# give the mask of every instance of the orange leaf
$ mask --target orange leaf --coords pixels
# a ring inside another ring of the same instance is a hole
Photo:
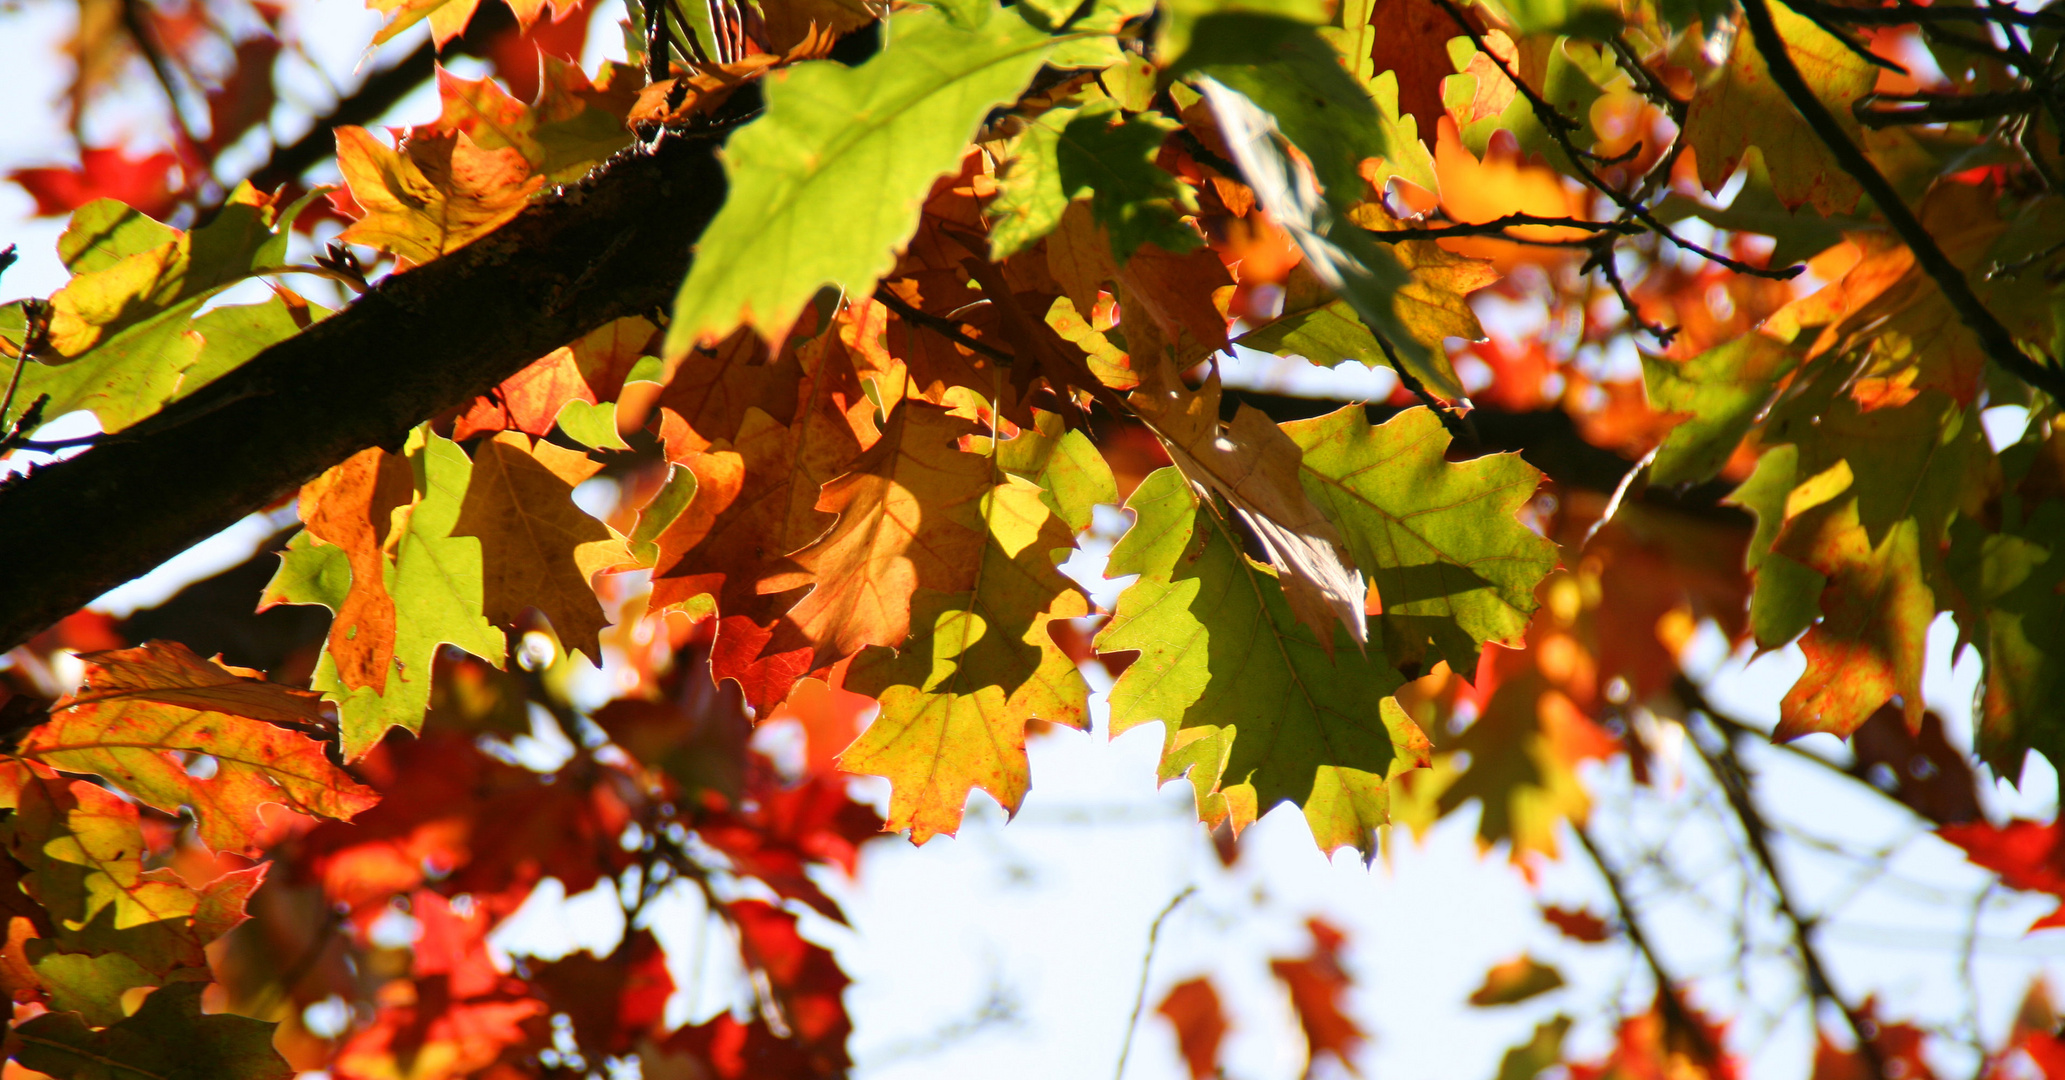
[[[353,200],[365,213],[339,236],[342,241],[365,244],[394,253],[401,268],[423,264],[475,240],[522,212],[531,194],[543,187],[546,178],[534,174],[522,152],[512,147],[486,151],[463,133],[414,132],[389,149],[362,128],[348,125],[336,128],[340,168]]]
[[[392,511],[413,501],[413,479],[406,459],[373,447],[362,451],[302,487],[298,511],[309,532],[319,540],[344,549],[351,568],[351,586],[332,623],[327,642],[341,679],[348,688],[372,687],[375,693],[384,693],[393,657],[396,629],[396,608],[384,582],[389,563],[383,551],[390,529]]]
[[[264,827],[258,810],[266,803],[277,803],[301,812],[345,821],[379,801],[376,795],[330,763],[318,741],[265,721],[279,719],[308,722],[315,695],[236,676],[175,643],[153,642],[135,649],[85,655],[86,684],[79,694],[59,700],[49,722],[28,733],[19,753],[57,769],[100,775],[143,802],[173,814],[183,805],[194,808],[202,841],[215,851],[245,851]],[[208,755],[216,761],[214,775],[202,779],[188,769],[189,756]]]
[[[794,555],[794,561],[810,574],[815,588],[787,614],[802,638],[814,645],[817,667],[844,658],[869,645],[896,646],[909,632],[912,593],[920,587],[955,593],[970,588],[986,538],[978,502],[990,486],[991,466],[986,456],[962,451],[956,441],[977,429],[936,406],[908,399],[897,408],[879,440],[855,462],[851,472],[825,485],[815,508],[841,516],[823,537]]]

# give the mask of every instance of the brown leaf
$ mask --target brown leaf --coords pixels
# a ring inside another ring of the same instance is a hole
[[[951,593],[969,589],[985,542],[979,499],[990,488],[991,464],[986,456],[962,451],[956,441],[976,427],[929,403],[906,399],[891,416],[880,440],[856,461],[851,472],[825,485],[815,508],[841,515],[824,537],[794,555],[795,563],[810,574],[815,588],[788,613],[788,620],[815,649],[817,668],[849,656],[868,645],[898,646],[909,632],[911,593],[922,587]]]
[[[543,442],[533,445],[523,436],[506,431],[480,447],[452,535],[476,537],[481,541],[483,558],[483,613],[488,620],[505,626],[517,624],[527,607],[539,607],[569,650],[579,650],[592,659],[600,657],[598,634],[608,623],[590,581],[595,574],[630,560],[622,540],[572,502],[572,489],[601,468],[583,455]]]

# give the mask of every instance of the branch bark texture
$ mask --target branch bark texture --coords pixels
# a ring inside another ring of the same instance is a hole
[[[422,267],[386,279],[344,310],[261,353],[250,362],[170,409],[69,460],[40,468],[0,489],[0,651],[14,646],[100,595],[280,498],[323,470],[370,445],[399,446],[412,426],[481,393],[553,349],[618,317],[662,309],[683,277],[692,247],[723,201],[726,184],[713,139],[674,136],[651,152],[626,151],[580,184],[542,201],[482,240]]]

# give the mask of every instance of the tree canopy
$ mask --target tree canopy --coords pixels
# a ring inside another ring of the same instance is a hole
[[[838,1077],[851,1070],[845,972],[800,926],[845,917],[821,885],[877,834],[954,835],[975,791],[1015,815],[1033,784],[1027,739],[1162,725],[1161,782],[1185,781],[1228,853],[1264,814],[1302,815],[1318,848],[1365,858],[1470,807],[1484,845],[1522,864],[1595,859],[1618,909],[1543,912],[1573,942],[1632,944],[1655,988],[1604,1059],[1565,1051],[1563,1017],[1508,1054],[1499,1076],[1735,1076],[1741,1049],[1660,958],[1589,813],[1596,769],[1649,778],[1681,749],[1715,788],[1789,938],[1802,998],[1827,1019],[1814,1076],[1927,1076],[1944,1040],[1843,992],[1774,853],[1751,750],[1773,740],[1909,813],[2013,889],[2065,895],[2065,833],[2056,822],[1987,820],[1979,791],[2065,751],[2065,117],[2065,8],[1866,0],[715,0],[624,3],[622,61],[577,62],[596,7],[557,0],[380,0],[368,74],[296,140],[275,137],[295,41],[287,6],[238,0],[79,0],[67,102],[79,164],[0,163],[62,232],[63,287],[0,307],[0,647],[0,831],[10,1069],[64,1078],[605,1076]],[[667,953],[637,916],[666,889],[690,889],[731,933],[754,1007],[670,1028]],[[486,939],[549,878],[573,893],[616,882],[631,926],[613,952],[500,968]],[[121,623],[86,607],[94,598],[258,512],[296,521],[251,564]],[[1343,1010],[1342,934],[1315,921],[1311,954],[1274,962],[1314,1057],[1350,1064],[1366,1034]],[[1806,660],[1768,731],[1713,706],[1687,645],[1698,635]],[[2037,990],[2005,1038],[1965,1033],[1975,1076],[2065,1075],[2057,1018]],[[1941,616],[1982,667],[1968,743],[1924,704],[1925,643]],[[1194,1077],[1217,1076],[1226,1009],[1211,981],[1191,980],[1158,1002]],[[95,111],[147,94],[167,122],[162,150],[96,142]],[[1562,986],[1557,969],[1526,956],[1491,971],[1472,1004],[1497,1008]],[[1299,397],[1298,380],[1342,364],[1387,387],[1367,402]],[[540,770],[509,746],[542,723],[571,739],[568,758]],[[439,115],[368,129],[426,83]],[[305,1007],[336,996],[356,1011],[319,1031]],[[47,424],[85,412],[93,434],[55,438]],[[380,927],[402,912],[416,935],[400,950]],[[777,754],[757,732],[781,726],[804,748]],[[438,63],[465,53],[491,73],[466,79]],[[887,781],[879,807],[849,777]]]

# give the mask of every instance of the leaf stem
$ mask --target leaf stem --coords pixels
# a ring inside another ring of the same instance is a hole
[[[1765,0],[1742,0],[1741,7],[1757,48],[1775,82],[1844,169],[1860,184],[1965,324],[1974,333],[1989,358],[2010,373],[2059,400],[2065,400],[2065,373],[2049,363],[2039,363],[2020,350],[2012,334],[1976,295],[1964,273],[1945,254],[1892,185],[1843,130],[1824,104],[1813,94],[1787,50]]]

